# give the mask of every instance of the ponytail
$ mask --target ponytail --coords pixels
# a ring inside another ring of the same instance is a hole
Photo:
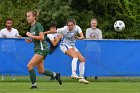
[[[28,13],[32,13],[35,18],[36,16],[36,19],[39,15],[39,11],[35,10],[34,11],[32,10],[27,12]]]

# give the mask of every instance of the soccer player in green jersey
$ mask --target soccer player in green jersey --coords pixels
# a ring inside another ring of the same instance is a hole
[[[31,83],[32,81],[32,85],[31,89],[33,89],[37,88],[36,78],[36,74],[34,68],[36,66],[38,70],[38,72],[41,74],[45,74],[43,75],[49,76],[53,78],[57,78],[56,79],[59,83],[61,86],[62,82],[62,81],[60,77],[60,73],[50,72],[52,71],[46,70],[44,68],[44,60],[47,55],[49,51],[47,43],[44,38],[44,34],[43,31],[44,31],[43,27],[40,23],[36,21],[37,15],[38,17],[38,12],[36,11],[28,11],[27,14],[27,20],[30,25],[31,25],[30,32],[27,32],[26,34],[29,38],[26,39],[26,42],[31,43],[29,42],[33,42],[34,44],[34,51],[35,53],[31,60],[29,61],[28,65],[27,65],[30,77]]]

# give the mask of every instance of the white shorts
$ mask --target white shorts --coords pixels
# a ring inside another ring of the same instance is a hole
[[[68,49],[72,48],[76,51],[74,52],[79,52],[79,50],[74,46],[69,45],[65,44],[60,44],[60,48],[63,53],[65,53]]]

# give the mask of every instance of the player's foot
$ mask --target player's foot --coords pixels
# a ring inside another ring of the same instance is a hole
[[[77,76],[77,74],[72,74],[71,77],[73,79],[81,79],[82,77]]]
[[[29,89],[37,89],[37,86],[33,86]]]
[[[56,77],[55,77],[57,81],[58,81],[60,85],[62,85],[62,81],[60,75],[60,73],[56,73]]]
[[[84,79],[79,79],[79,83],[89,84],[89,81],[88,81],[83,78]]]

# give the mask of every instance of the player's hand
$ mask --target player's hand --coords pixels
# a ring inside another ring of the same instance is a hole
[[[60,38],[60,39],[64,36],[60,34],[59,36],[58,34],[58,38]]]
[[[79,39],[79,37],[77,36],[74,37],[77,39]]]
[[[25,34],[29,37],[30,37],[34,36],[29,32],[28,32]]]
[[[80,39],[81,40],[85,38],[81,37],[75,36],[76,39]]]
[[[31,43],[32,41],[33,40],[29,37],[26,37],[25,40],[27,43]]]

